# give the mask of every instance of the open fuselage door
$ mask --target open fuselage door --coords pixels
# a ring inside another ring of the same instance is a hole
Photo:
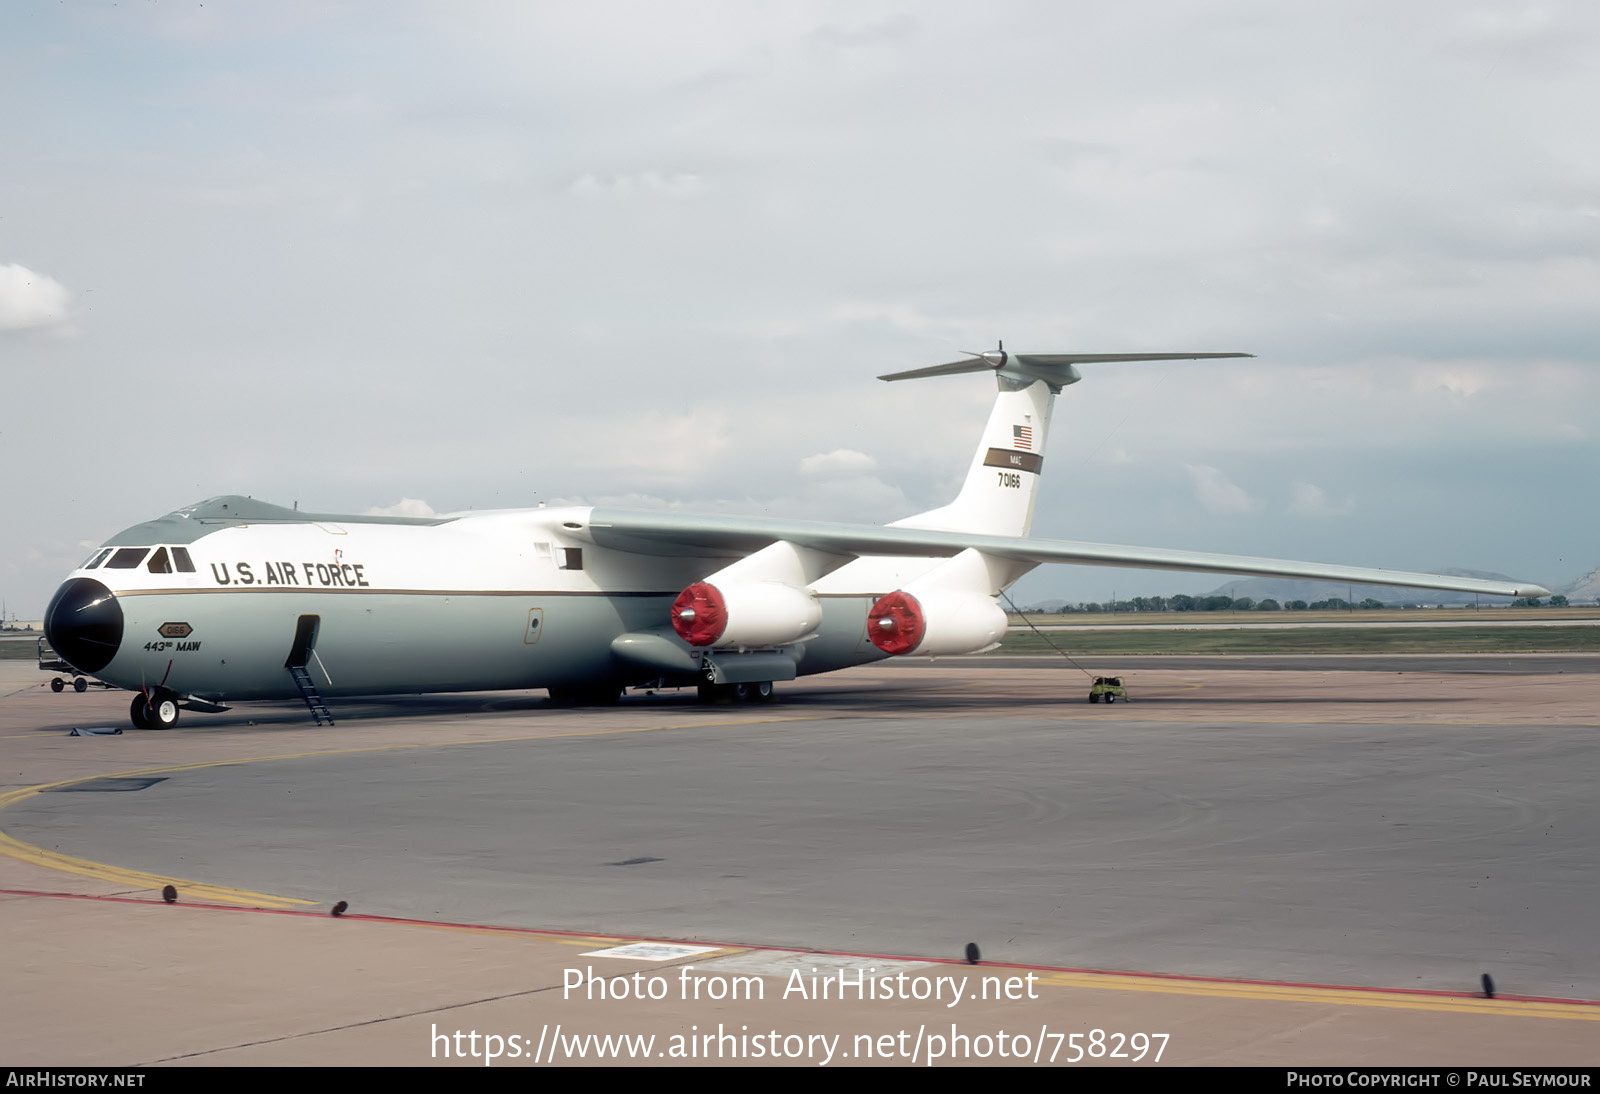
[[[315,655],[315,647],[320,628],[320,617],[316,615],[302,615],[298,617],[295,635],[285,665],[317,724],[333,724],[332,716],[313,681],[308,668],[309,662]]]

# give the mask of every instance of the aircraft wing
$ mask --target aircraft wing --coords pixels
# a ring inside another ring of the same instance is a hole
[[[590,513],[588,535],[598,546],[655,556],[738,557],[781,540],[833,554],[854,555],[949,557],[969,548],[997,557],[1037,563],[1058,563],[1292,578],[1431,589],[1516,597],[1544,597],[1551,593],[1537,584],[1177,550],[1068,541],[989,536],[917,529],[736,516],[697,515],[595,508]]]

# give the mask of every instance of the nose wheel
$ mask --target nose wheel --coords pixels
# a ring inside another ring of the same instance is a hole
[[[148,697],[143,693],[135,693],[130,708],[130,717],[136,728],[161,730],[172,729],[179,719],[179,709],[176,699],[170,696],[157,693]]]

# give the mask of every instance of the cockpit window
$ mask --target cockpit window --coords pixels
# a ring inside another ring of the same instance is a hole
[[[119,569],[132,569],[138,567],[149,551],[149,547],[131,547],[118,550],[106,564],[106,568]]]
[[[152,573],[171,573],[172,569],[166,547],[158,547],[151,556],[147,568]]]
[[[176,570],[180,572],[190,573],[195,572],[195,567],[186,548],[182,547],[172,547],[171,551]]]
[[[92,569],[98,567],[112,551],[112,548],[104,548],[91,557],[82,568],[87,569]]]

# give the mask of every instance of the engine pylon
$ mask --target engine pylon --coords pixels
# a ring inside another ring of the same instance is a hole
[[[810,583],[847,560],[847,556],[833,555],[780,540],[684,589],[672,605],[670,622],[675,632],[693,648],[758,649],[787,645],[811,637],[822,623],[822,610]]]
[[[878,598],[867,612],[867,636],[874,646],[890,655],[919,654],[933,656],[979,652],[998,644],[1009,624],[995,597],[1030,565],[996,558],[969,548],[903,587]]]

